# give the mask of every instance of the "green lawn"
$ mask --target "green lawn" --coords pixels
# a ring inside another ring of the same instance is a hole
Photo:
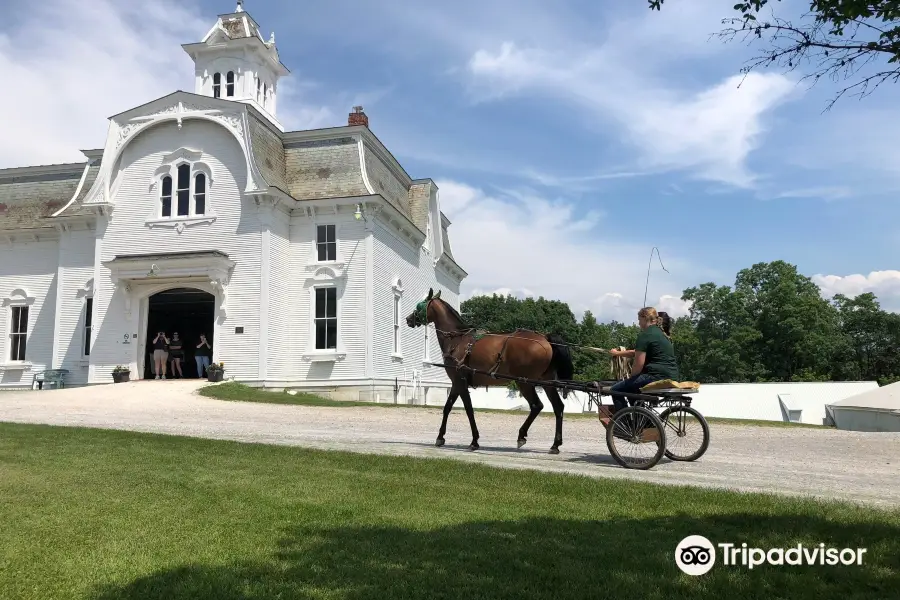
[[[202,387],[199,392],[201,396],[229,401],[255,402],[264,403],[284,404],[314,406],[335,406],[339,407],[356,406],[375,406],[371,402],[356,402],[332,400],[315,394],[300,392],[293,394],[282,392],[268,391],[234,382],[226,382]]]
[[[315,394],[305,393],[289,394],[285,392],[268,391],[234,382],[229,382],[202,387],[199,393],[203,396],[223,400],[313,406],[346,407],[367,407],[420,409],[425,408],[438,409],[442,407],[430,405],[426,407],[419,405],[396,404],[332,400]],[[710,424],[752,425],[757,426],[823,428],[823,426],[797,423],[757,420],[707,418]],[[495,409],[474,409],[479,413],[483,412],[513,414],[527,416],[527,411]],[[569,413],[565,415],[565,419],[598,419],[594,412],[585,414]],[[545,408],[539,416],[554,418],[552,408],[545,403]],[[454,408],[462,409],[462,401],[458,400]]]
[[[0,424],[0,599],[247,599],[280,598],[378,600],[391,598],[538,599],[586,598],[647,599],[696,598],[823,599],[897,598],[900,587],[900,513],[779,498],[491,468],[457,461],[368,456],[124,432]],[[680,573],[672,556],[678,541],[691,534],[764,548],[819,545],[868,548],[862,566],[716,567],[697,579]]]

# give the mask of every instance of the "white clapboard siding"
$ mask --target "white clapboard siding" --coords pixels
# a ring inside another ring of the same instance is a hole
[[[59,367],[68,370],[67,383],[71,385],[82,385],[88,382],[88,366],[89,356],[84,356],[86,300],[91,294],[94,267],[95,235],[93,230],[65,232],[60,239],[59,263],[60,285],[61,292],[58,296],[60,303],[58,310],[57,353],[56,360]]]
[[[53,340],[55,321],[58,254],[58,240],[5,244],[0,248],[0,326],[0,340],[2,347],[0,358],[0,389],[10,387],[30,387],[34,373],[52,367]],[[32,363],[29,369],[3,367],[10,357],[10,343],[11,307],[1,301],[9,298],[14,290],[22,290],[34,299],[29,308],[28,330],[25,361]]]
[[[410,243],[402,241],[394,232],[378,223],[374,232],[374,334],[373,340],[375,377],[379,379],[399,378],[413,370],[421,370],[422,383],[450,384],[444,369],[423,365],[425,359],[440,363],[441,353],[433,325],[429,325],[427,335],[424,327],[409,328],[405,320],[419,302],[427,296],[429,288],[441,293],[441,298],[458,309],[459,287],[449,278],[437,272],[432,263],[432,258],[420,248],[412,248]],[[404,290],[401,300],[401,359],[393,358],[393,309],[394,295],[393,284],[399,276]],[[428,339],[428,352],[424,349]]]
[[[289,379],[294,376],[293,356],[298,350],[289,324],[296,320],[296,303],[291,288],[293,281],[298,275],[291,270],[290,216],[276,210],[270,233],[270,262],[268,328],[267,379],[276,381]]]
[[[291,229],[292,262],[291,273],[292,281],[291,294],[296,304],[295,317],[291,324],[291,337],[295,344],[292,362],[292,378],[312,382],[358,380],[365,377],[367,343],[365,323],[366,315],[366,259],[364,222],[345,216],[319,214],[317,218],[293,217]],[[316,225],[336,224],[337,262],[344,263],[345,275],[338,283],[338,351],[347,353],[344,359],[331,362],[313,362],[303,356],[315,350],[315,332],[313,324],[312,287],[317,283],[312,278],[317,260],[316,243]]]
[[[213,341],[214,360],[226,362],[226,376],[255,381],[258,375],[258,354],[260,314],[260,222],[255,201],[242,195],[247,179],[245,157],[233,136],[221,126],[207,121],[185,120],[181,129],[171,122],[156,126],[142,133],[126,147],[117,166],[112,192],[116,208],[103,236],[99,258],[105,262],[116,256],[153,253],[220,250],[237,264],[229,282],[226,318],[217,321],[217,335]],[[150,186],[155,171],[162,163],[163,157],[181,148],[202,151],[202,159],[213,170],[213,181],[208,185],[207,207],[217,215],[216,222],[191,225],[180,234],[173,228],[149,228],[144,222],[157,211],[159,186]],[[136,344],[122,344],[123,333],[137,332],[139,325],[139,306],[133,306],[130,319],[126,318],[123,292],[115,290],[109,271],[98,263],[96,267],[97,305],[94,347],[91,358],[92,381],[109,382],[112,369],[118,364],[127,364],[137,360]],[[235,327],[243,327],[243,334],[235,333]]]

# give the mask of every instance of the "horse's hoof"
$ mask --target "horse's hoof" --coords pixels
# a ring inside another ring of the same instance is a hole
[[[445,442],[444,438],[442,438],[438,437],[435,443],[436,448],[437,447],[442,447],[445,443]]]
[[[473,442],[473,443],[469,445],[468,449],[471,451],[474,451],[480,449],[480,447],[478,443]]]
[[[553,447],[549,450],[549,454],[554,455],[559,454],[560,452],[559,448]]]
[[[520,438],[517,442],[517,447],[520,448],[526,444],[526,439],[524,438]]]

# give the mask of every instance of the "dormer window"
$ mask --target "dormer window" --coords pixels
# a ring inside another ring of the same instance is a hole
[[[194,207],[196,216],[205,214],[206,186],[206,177],[204,173],[197,173],[194,178],[194,201],[195,199]]]
[[[201,216],[205,214],[206,180],[205,174],[201,172],[194,175],[194,181],[193,194],[194,198],[193,213],[190,200],[192,195],[191,183],[192,167],[189,163],[182,163],[177,167],[176,212],[176,217]],[[172,187],[173,181],[171,175],[167,175],[162,178],[160,201],[160,216],[164,218],[172,217]]]
[[[172,179],[169,175],[162,178],[161,193],[161,200],[160,217],[171,217],[172,187]]]
[[[190,209],[190,165],[186,164],[181,164],[177,170],[177,216],[188,216]]]
[[[227,97],[234,97],[234,91],[235,75],[233,71],[228,71],[226,78],[226,93]]]
[[[166,157],[153,176],[159,191],[157,209],[152,211],[145,223],[151,227],[175,227],[179,233],[187,226],[202,222],[211,223],[217,218],[208,201],[209,188],[213,183],[212,172],[208,164],[201,160],[202,152],[183,148]]]
[[[213,97],[217,98],[221,97],[221,74],[217,72],[213,76]]]

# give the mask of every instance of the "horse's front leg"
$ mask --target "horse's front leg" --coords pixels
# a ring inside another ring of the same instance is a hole
[[[456,401],[459,396],[459,393],[454,386],[450,391],[443,411],[443,415],[441,424],[436,441],[435,445],[439,447],[443,446],[445,442],[445,435],[448,418]]]

